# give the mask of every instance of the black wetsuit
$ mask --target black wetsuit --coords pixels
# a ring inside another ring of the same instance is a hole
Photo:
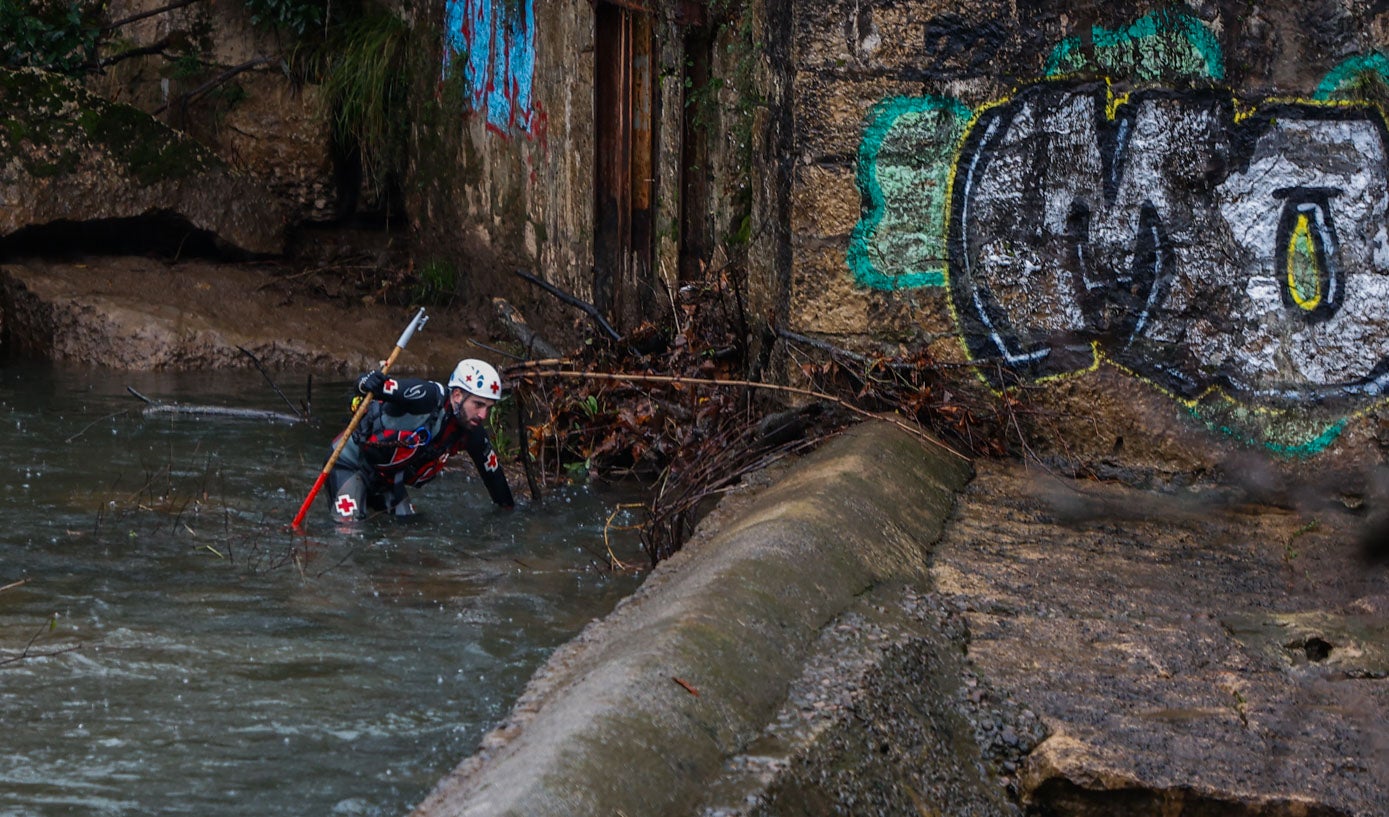
[[[385,383],[354,432],[328,476],[331,514],[341,521],[365,518],[369,510],[384,510],[401,517],[414,514],[404,488],[423,485],[438,475],[452,455],[466,449],[494,503],[503,507],[513,507],[514,500],[498,456],[487,435],[485,427],[467,428],[449,409],[449,390],[441,384],[430,380],[390,378]]]

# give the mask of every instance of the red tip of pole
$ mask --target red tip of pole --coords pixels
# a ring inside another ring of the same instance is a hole
[[[322,471],[318,476],[312,488],[300,508],[292,523],[292,529],[297,532],[302,532],[303,523],[308,511],[326,479],[327,475],[327,471]]]

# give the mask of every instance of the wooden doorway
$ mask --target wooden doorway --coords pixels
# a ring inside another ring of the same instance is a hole
[[[624,334],[649,314],[656,304],[653,268],[654,246],[656,59],[652,13],[638,0],[598,3],[596,7],[595,80],[596,150],[594,268],[594,302]]]

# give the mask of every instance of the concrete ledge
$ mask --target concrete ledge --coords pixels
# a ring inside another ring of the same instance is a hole
[[[776,715],[825,629],[877,585],[926,582],[928,547],[940,534],[956,493],[971,477],[971,466],[939,447],[928,446],[887,423],[868,423],[851,430],[796,466],[711,537],[698,539],[655,572],[635,595],[558,651],[533,679],[507,722],[484,739],[481,749],[442,781],[416,810],[415,816],[484,815],[691,814],[707,801],[708,788]]]

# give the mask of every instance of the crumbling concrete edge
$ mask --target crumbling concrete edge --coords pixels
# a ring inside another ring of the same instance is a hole
[[[501,815],[695,814],[707,805],[711,786],[724,775],[726,763],[744,753],[781,711],[826,630],[876,588],[926,585],[929,547],[939,537],[959,490],[972,476],[971,464],[941,446],[928,444],[886,422],[869,422],[850,430],[795,466],[710,537],[695,541],[654,572],[638,592],[559,650],[533,678],[508,718],[414,810],[414,817]]]
[[[965,657],[969,638],[965,620],[949,600],[911,584],[877,586],[822,632],[820,641],[776,717],[742,755],[727,760],[722,777],[711,785],[699,817],[810,817],[845,813],[874,815],[945,814],[1009,817],[1020,815],[1018,779],[1026,755],[1046,734],[1039,716],[981,678]]]

